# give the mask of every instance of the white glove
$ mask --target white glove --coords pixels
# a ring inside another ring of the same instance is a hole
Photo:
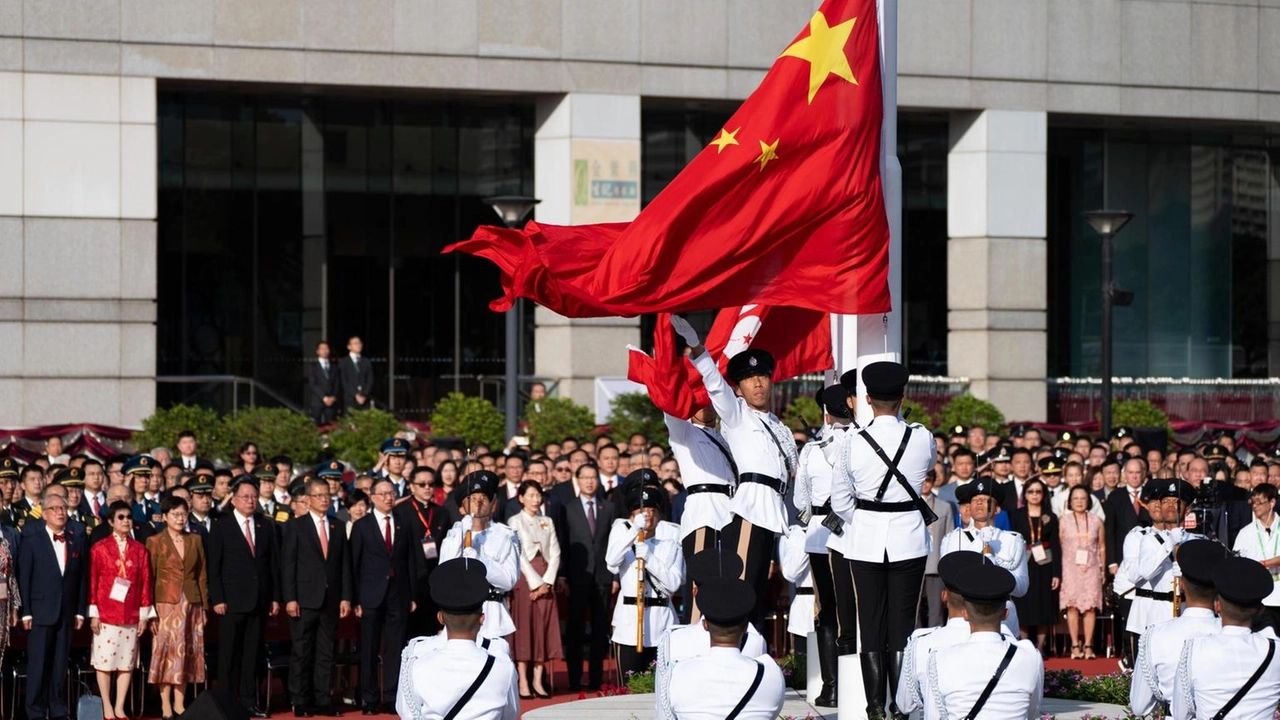
[[[689,347],[699,347],[702,343],[693,327],[682,316],[672,314],[670,319],[671,325],[678,335],[685,340]]]
[[[478,559],[478,554],[474,547],[470,548],[464,548],[461,554],[463,558],[470,559]]]
[[[634,549],[634,553],[637,560],[647,559],[648,547],[647,543],[638,543]]]

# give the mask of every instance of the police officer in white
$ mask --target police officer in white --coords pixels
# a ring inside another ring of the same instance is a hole
[[[1028,640],[1014,641],[1001,635],[1002,621],[1015,580],[1009,572],[989,562],[989,557],[956,577],[954,583],[965,599],[965,610],[970,626],[970,636],[965,642],[933,651],[929,659],[923,694],[925,720],[948,720],[964,718],[980,718],[984,720],[1025,720],[1038,718],[1043,682],[1043,662],[1033,643]]]
[[[490,653],[476,644],[483,617],[482,608],[491,589],[484,565],[474,560],[460,558],[441,563],[433,572],[430,581],[432,598],[439,609],[439,619],[445,627],[447,641],[432,652],[417,653],[401,674],[396,706],[398,716],[412,720],[515,720],[519,714],[518,684],[514,665],[508,656]]]
[[[961,528],[956,528],[942,540],[941,557],[960,550],[974,551],[987,555],[993,563],[1009,571],[1016,580],[1011,596],[1020,598],[1029,588],[1029,578],[1025,540],[1016,532],[1002,530],[991,524],[1000,507],[996,498],[1000,492],[995,479],[984,476],[957,490],[957,500],[969,499],[970,526]],[[1007,604],[1008,614],[1005,619],[1005,629],[1016,638],[1020,631],[1015,607],[1011,601]]]
[[[824,424],[817,442],[807,443],[800,453],[793,498],[795,508],[805,526],[803,551],[809,554],[808,575],[812,584],[811,593],[817,593],[818,616],[811,619],[817,634],[819,657],[823,686],[814,703],[818,707],[835,707],[837,698],[838,635],[837,598],[828,551],[830,531],[823,523],[830,513],[831,482],[833,469],[821,450],[842,440],[852,424],[852,413],[848,405],[849,393],[842,385],[832,385],[818,392],[817,399],[824,412]],[[851,601],[839,610],[845,612],[850,633],[855,633],[856,603]]]
[[[926,474],[933,468],[936,452],[934,437],[919,424],[906,424],[899,415],[909,372],[899,363],[882,361],[869,364],[861,372],[874,418],[864,430],[846,433],[844,441],[823,450],[835,467],[831,493],[832,510],[843,523],[849,540],[844,557],[856,589],[861,645],[860,657],[869,718],[883,717],[886,705],[886,676],[896,685],[907,640],[915,625],[915,615],[929,548],[927,524],[937,518],[920,496]]]
[[[1135,598],[1129,614],[1127,629],[1131,632],[1142,634],[1148,626],[1177,616],[1174,603],[1176,583],[1181,574],[1176,558],[1176,552],[1182,543],[1195,539],[1205,539],[1202,535],[1186,530],[1182,523],[1187,508],[1196,495],[1196,489],[1184,480],[1169,479],[1153,481],[1152,499],[1160,501],[1159,516],[1152,514],[1153,530],[1140,536],[1136,561],[1130,568],[1130,578],[1135,584]]]
[[[1251,625],[1262,610],[1262,600],[1271,593],[1274,584],[1270,573],[1257,561],[1239,557],[1227,557],[1217,566],[1213,576],[1222,628],[1218,634],[1189,639],[1184,643],[1179,664],[1174,679],[1171,716],[1174,720],[1272,718],[1280,701],[1280,664],[1275,658],[1277,641],[1270,632],[1253,633]]]
[[[734,517],[723,529],[722,542],[737,551],[744,563],[744,579],[756,592],[757,598],[763,601],[776,538],[787,527],[787,516],[783,498],[798,461],[793,433],[770,411],[772,382],[775,360],[766,350],[747,349],[729,358],[727,378],[736,385],[736,392],[727,385],[715,361],[706,351],[693,328],[682,317],[671,315],[671,325],[689,346],[692,363],[699,373],[721,423],[721,431],[730,448],[738,475],[737,486],[730,505]],[[762,619],[763,609],[757,607],[752,616],[757,622]]]
[[[751,657],[739,649],[750,615],[758,602],[750,585],[736,578],[716,578],[701,584],[699,592],[704,624],[710,636],[711,646],[707,654],[679,662],[675,668],[670,683],[659,690],[669,696],[658,704],[670,707],[674,717],[684,720],[776,720],[782,709],[785,685],[781,670],[770,656]]]
[[[500,482],[495,473],[481,470],[468,474],[461,482],[462,511],[467,514],[449,530],[440,547],[440,563],[460,557],[480,560],[486,568],[488,580],[491,586],[484,610],[484,624],[480,632],[483,637],[492,638],[504,637],[514,632],[515,627],[503,599],[520,577],[519,554],[519,538],[507,525],[492,522],[492,514],[496,507],[494,500]]]
[[[1130,706],[1137,716],[1147,716],[1159,708],[1167,715],[1169,702],[1173,695],[1174,677],[1185,641],[1190,638],[1218,634],[1222,626],[1213,609],[1216,593],[1213,583],[1213,572],[1226,556],[1225,546],[1206,540],[1193,540],[1183,544],[1178,553],[1185,596],[1185,608],[1179,617],[1152,625],[1141,635],[1135,668],[1131,679]]]

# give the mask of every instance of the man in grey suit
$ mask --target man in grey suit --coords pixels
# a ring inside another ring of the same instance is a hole
[[[945,624],[947,617],[946,607],[942,601],[941,595],[944,585],[938,570],[941,541],[955,526],[955,508],[932,491],[934,483],[934,471],[929,471],[924,483],[922,497],[940,519],[927,527],[931,540],[930,551],[927,557],[923,585],[922,599],[917,620],[919,627],[937,627]]]

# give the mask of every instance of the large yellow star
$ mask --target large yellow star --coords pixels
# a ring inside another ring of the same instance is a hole
[[[724,128],[715,140],[714,138],[710,144],[716,146],[718,155],[727,145],[739,145],[735,136],[741,129],[740,127],[731,132]]]
[[[772,144],[767,144],[763,141],[759,141],[761,152],[760,156],[756,158],[753,162],[760,163],[760,170],[762,173],[769,161],[779,159],[776,151],[780,139],[775,139]]]
[[[858,84],[844,51],[857,19],[853,18],[834,27],[829,27],[826,18],[819,10],[810,20],[810,35],[795,42],[782,53],[781,57],[797,57],[811,62],[808,101],[811,104],[819,89],[829,75],[834,75],[854,84]]]

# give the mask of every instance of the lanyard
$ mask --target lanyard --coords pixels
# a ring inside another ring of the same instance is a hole
[[[1089,537],[1088,527],[1089,528],[1089,516],[1086,512],[1086,521],[1085,526],[1086,530],[1085,534],[1081,534],[1078,514],[1074,511],[1072,511],[1073,522],[1076,530],[1075,537],[1078,541]]]
[[[1272,546],[1269,556],[1261,534],[1259,529],[1260,523],[1255,523],[1255,529],[1261,552],[1265,555],[1264,560],[1280,555],[1280,533],[1271,532]]]
[[[1031,544],[1037,544],[1043,531],[1043,515],[1038,516],[1029,516],[1029,523],[1030,540]]]
[[[414,508],[417,515],[424,526],[425,530],[425,538],[431,538],[432,532],[430,522],[434,513],[433,508],[428,507],[428,514],[427,519],[423,517],[421,510],[416,499],[411,499],[410,501]]]

